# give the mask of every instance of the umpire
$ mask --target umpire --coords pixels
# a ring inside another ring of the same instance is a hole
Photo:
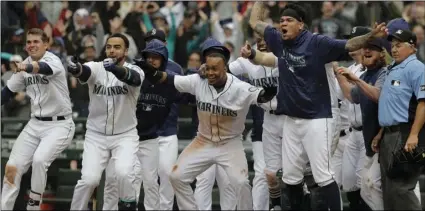
[[[422,164],[416,164],[412,161],[402,164],[394,162],[395,157],[393,153],[403,150],[409,155],[417,154],[418,143],[425,144],[425,131],[424,127],[425,117],[425,66],[416,57],[416,37],[411,31],[400,29],[391,33],[387,38],[391,43],[391,52],[394,59],[393,63],[388,68],[388,75],[383,85],[379,99],[378,110],[378,115],[379,123],[384,129],[383,139],[380,144],[380,157],[381,174],[384,208],[386,210],[421,210],[421,206],[417,197],[413,191],[418,181],[421,172]]]

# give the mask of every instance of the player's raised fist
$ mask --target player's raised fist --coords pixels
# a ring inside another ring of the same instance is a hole
[[[77,58],[73,56],[69,56],[69,58],[68,56],[66,61],[67,65],[67,68],[68,72],[74,75],[78,74],[80,71],[81,64],[77,61]]]
[[[240,51],[242,57],[244,58],[248,58],[250,57],[252,53],[252,49],[250,44],[249,44],[247,40],[245,44],[241,49],[241,53]]]
[[[114,58],[107,58],[103,60],[103,65],[105,69],[105,70],[109,71],[110,70],[114,67],[115,67],[117,60]]]

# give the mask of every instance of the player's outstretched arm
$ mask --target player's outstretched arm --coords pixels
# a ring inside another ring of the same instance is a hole
[[[269,67],[275,67],[277,66],[276,62],[277,62],[276,56],[272,53],[270,52],[266,52],[268,53],[263,52],[253,49],[249,43],[247,41],[244,46],[241,49],[241,56],[245,58],[250,60],[253,63],[257,65],[261,65]]]
[[[29,73],[40,74],[49,75],[53,75],[53,71],[49,65],[45,62],[40,62],[34,61],[28,64],[20,63],[15,63],[17,67],[17,72],[21,72],[23,71]]]
[[[169,75],[165,72],[164,71],[160,71],[157,69],[153,67],[153,66],[143,59],[135,59],[135,65],[139,67],[144,71],[146,79],[152,83],[155,84],[167,83],[168,84],[174,85],[174,75]]]
[[[14,97],[16,93],[12,92],[8,87],[9,86],[6,86],[2,89],[1,94],[1,105],[3,105],[9,101],[12,97]]]
[[[385,23],[378,24],[376,22],[371,32],[367,33],[367,34],[355,37],[348,40],[345,46],[345,49],[350,52],[358,50],[362,48],[366,43],[368,41],[375,38],[382,38],[387,36],[388,34],[388,30],[386,27]]]
[[[263,89],[259,94],[257,99],[257,103],[266,103],[272,100],[277,93],[277,87],[263,87]]]
[[[67,68],[68,72],[78,79],[83,82],[87,82],[90,77],[91,73],[91,68],[85,65],[81,65],[73,56],[67,58]]]
[[[107,58],[103,61],[103,65],[105,69],[113,74],[121,81],[131,86],[140,86],[142,82],[140,76],[140,74],[135,70],[122,66],[117,66],[116,64],[116,60],[115,60],[111,58]]]
[[[265,29],[269,24],[263,21],[265,17],[264,18],[265,11],[265,7],[263,2],[259,2],[257,1],[253,6],[251,12],[250,18],[249,20],[249,24],[253,30],[262,36],[264,36],[264,33]]]

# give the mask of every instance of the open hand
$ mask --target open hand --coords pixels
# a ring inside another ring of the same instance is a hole
[[[359,80],[359,78],[347,68],[343,67],[337,67],[336,69],[334,68],[335,73],[346,77],[349,81],[354,82]]]
[[[379,24],[376,22],[375,22],[374,26],[371,33],[372,33],[372,37],[377,38],[386,38],[384,37],[388,36],[388,30],[385,23],[384,22]]]
[[[245,44],[243,47],[242,47],[240,52],[242,57],[244,58],[248,58],[250,57],[252,52],[251,51],[252,47],[251,49],[251,46],[247,40]]]

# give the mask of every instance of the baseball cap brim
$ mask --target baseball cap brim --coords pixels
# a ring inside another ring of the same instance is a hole
[[[144,40],[146,42],[148,42],[154,39],[157,39],[163,42],[166,42],[166,40],[158,36],[152,35],[145,37]]]

